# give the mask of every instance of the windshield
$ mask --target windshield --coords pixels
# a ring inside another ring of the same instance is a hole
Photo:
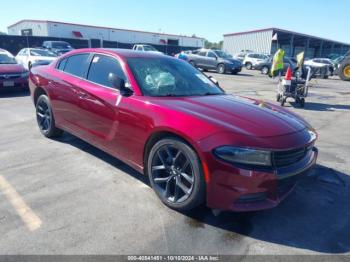
[[[0,64],[17,64],[17,63],[14,57],[12,57],[7,54],[0,54]]]
[[[186,62],[179,60],[164,58],[129,58],[127,60],[135,78],[144,95],[160,97],[163,96],[194,96],[213,95],[224,94],[224,92],[202,73]]]
[[[68,43],[64,42],[53,42],[52,44],[52,48],[59,49],[72,49],[72,48]]]
[[[52,57],[56,57],[56,53],[55,55],[54,53],[47,50],[37,49],[34,49],[30,50],[31,57],[32,56],[37,56]]]
[[[217,56],[221,58],[227,59],[228,58],[232,58],[232,56],[222,51],[214,51]]]
[[[155,47],[150,46],[144,46],[144,51],[159,51],[154,48]]]

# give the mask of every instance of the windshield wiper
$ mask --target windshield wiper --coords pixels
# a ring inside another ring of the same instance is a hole
[[[203,96],[207,96],[216,95],[220,95],[220,93],[214,93],[208,92],[201,95]]]

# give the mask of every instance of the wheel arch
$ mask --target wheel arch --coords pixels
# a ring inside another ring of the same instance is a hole
[[[33,98],[34,105],[36,105],[37,101],[40,96],[44,94],[48,96],[48,94],[45,90],[45,89],[39,86],[35,89],[34,93]]]
[[[186,143],[186,144],[192,148],[197,155],[200,162],[200,165],[202,169],[203,173],[205,177],[205,181],[209,181],[209,175],[207,167],[204,161],[203,162],[203,157],[195,144],[192,140],[179,132],[173,130],[163,129],[159,129],[150,134],[146,141],[143,152],[143,160],[144,172],[146,176],[147,174],[147,162],[148,156],[152,148],[156,143],[162,139],[169,137],[171,137],[179,139]]]

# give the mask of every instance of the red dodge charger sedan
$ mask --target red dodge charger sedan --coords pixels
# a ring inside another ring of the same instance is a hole
[[[298,181],[316,162],[317,150],[314,146],[317,136],[313,128],[302,118],[278,106],[253,99],[226,94],[214,79],[208,77],[184,61],[162,55],[127,50],[109,49],[80,49],[68,53],[49,65],[33,68],[30,77],[30,91],[36,107],[37,122],[42,134],[50,138],[61,135],[64,130],[80,138],[123,161],[149,177],[151,185],[158,196],[167,206],[177,210],[190,210],[204,203],[211,208],[220,210],[247,211],[272,208],[282,201],[292,190]]]

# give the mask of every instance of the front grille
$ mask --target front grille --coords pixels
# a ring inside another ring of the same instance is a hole
[[[309,149],[306,147],[301,148],[287,151],[275,152],[273,154],[273,163],[275,167],[283,167],[291,165],[303,159],[307,154]]]
[[[5,80],[12,79],[20,78],[21,76],[21,74],[1,74],[0,77],[1,80]]]

